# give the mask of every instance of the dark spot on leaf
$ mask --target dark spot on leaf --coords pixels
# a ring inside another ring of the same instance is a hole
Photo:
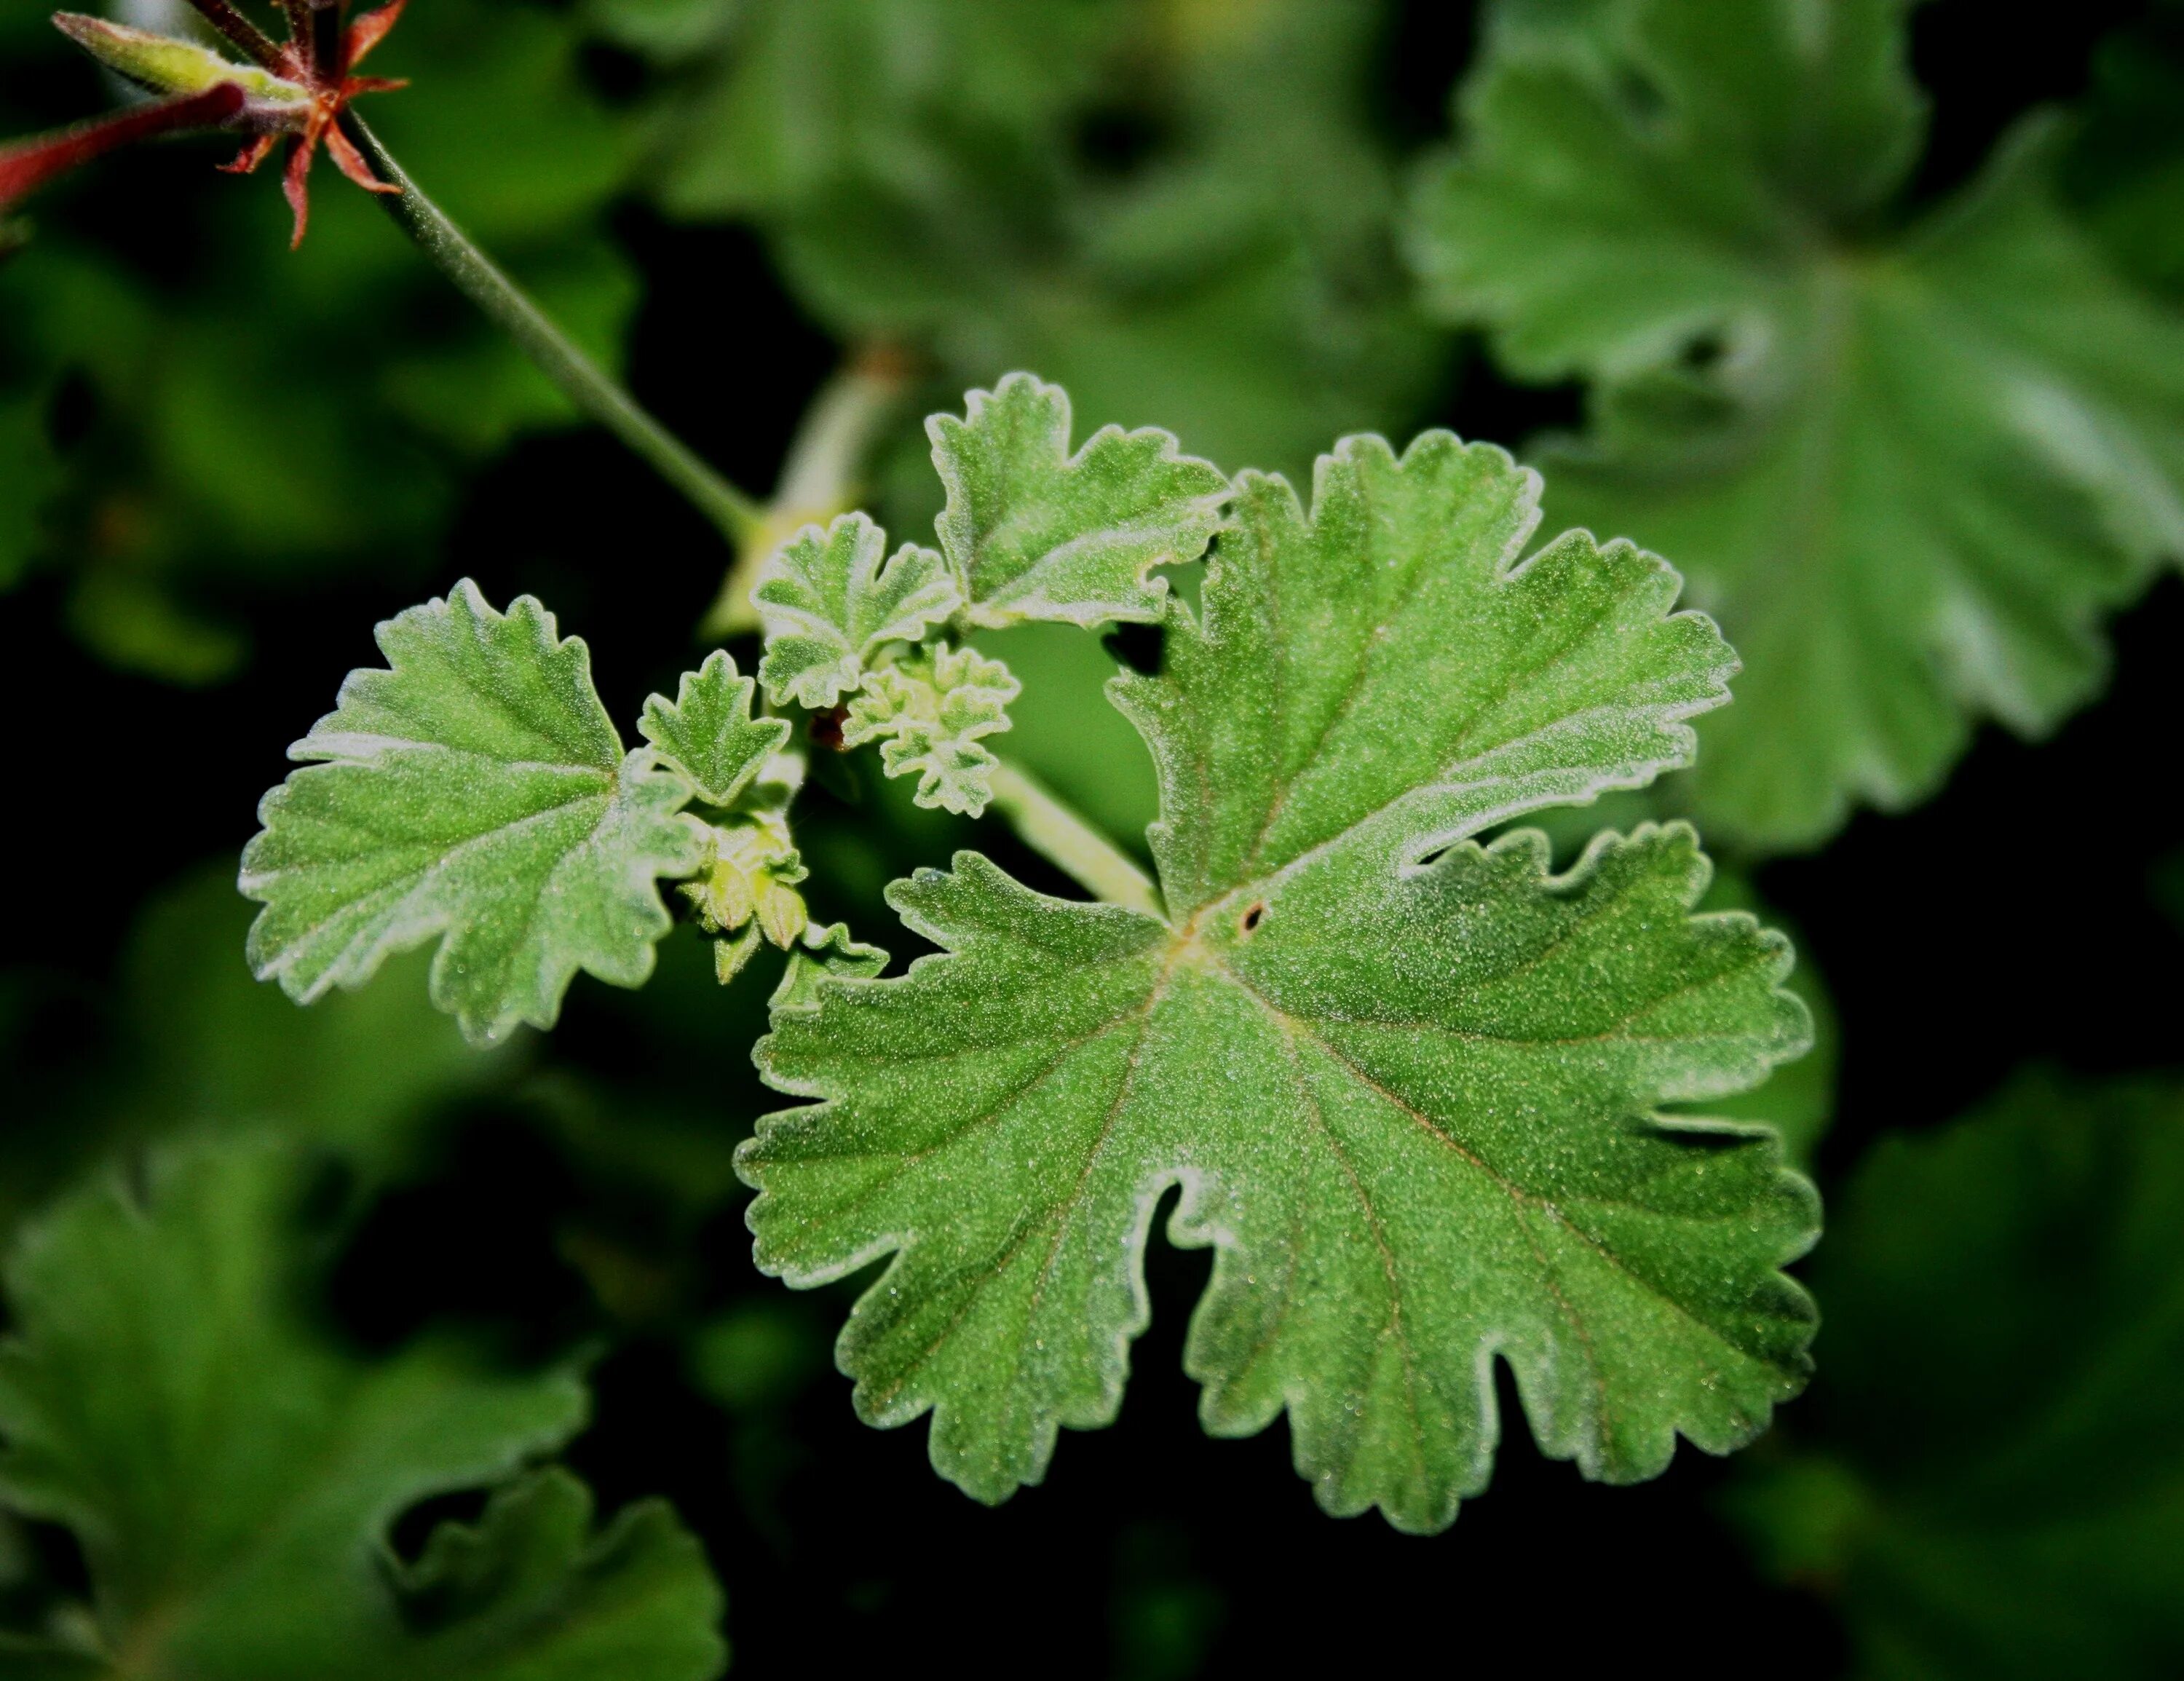
[[[1247,937],[1254,932],[1263,918],[1267,907],[1264,901],[1253,904],[1245,913],[1239,925],[1240,934]]]

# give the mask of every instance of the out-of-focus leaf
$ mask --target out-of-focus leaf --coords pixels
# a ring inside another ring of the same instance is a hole
[[[1731,1510],[1774,1569],[1836,1597],[1855,1638],[1860,1675],[1882,1681],[2038,1681],[2169,1676],[2184,1669],[2184,1094],[2172,1080],[2088,1085],[2034,1076],[1946,1132],[1880,1144],[1841,1197],[1811,1279],[1825,1316],[1819,1383],[1797,1436],[1802,1451],[1751,1469],[1732,1492]]]
[[[313,1330],[295,1294],[310,1249],[301,1217],[304,1179],[287,1150],[232,1144],[154,1157],[142,1196],[114,1180],[70,1198],[24,1236],[6,1271],[16,1335],[0,1350],[0,1502],[75,1531],[91,1572],[101,1674],[251,1681],[342,1680],[590,1681],[607,1667],[631,1681],[700,1681],[720,1669],[719,1596],[697,1545],[659,1506],[633,1507],[594,1537],[582,1485],[550,1472],[505,1490],[476,1530],[443,1527],[412,1567],[391,1556],[388,1531],[398,1515],[432,1495],[502,1482],[582,1426],[583,1387],[568,1372],[494,1377],[437,1344],[362,1361]]]
[[[1145,830],[1157,815],[1157,789],[1141,740],[1107,700],[1106,685],[1123,668],[1101,641],[1068,626],[1033,625],[981,635],[979,647],[1033,678],[1009,707],[1012,726],[1007,754],[1118,842],[1142,854]]]
[[[124,1009],[141,1060],[131,1078],[130,1105],[153,1133],[183,1124],[276,1130],[326,1145],[365,1169],[398,1166],[410,1155],[436,1103],[507,1077],[521,1057],[510,1048],[481,1053],[426,998],[426,954],[404,954],[361,991],[334,993],[308,1010],[253,978],[241,953],[254,910],[236,890],[231,865],[210,866],[148,904],[132,939],[124,982]]]
[[[2121,268],[2171,298],[2184,298],[2184,3],[2158,0],[2147,19],[2105,41],[2094,56],[2092,86],[2085,103],[2085,116],[2065,158],[2062,178],[2066,196]]]
[[[1904,66],[1904,0],[1850,0],[1819,9],[1759,0],[1616,0],[1581,25],[1520,30],[1464,87],[1460,148],[1423,183],[1415,242],[1431,295],[1450,319],[1490,325],[1501,358],[1521,376],[1594,381],[1591,431],[1547,452],[1554,517],[1641,540],[1686,571],[1696,602],[1716,612],[1747,662],[1736,708],[1707,721],[1689,798],[1709,827],[1758,848],[1808,845],[1826,837],[1858,800],[1897,808],[1932,792],[1985,715],[2036,735],[2088,696],[2105,671],[2099,619],[2184,548],[2184,329],[2114,275],[2055,198],[2053,128],[2037,119],[2006,142],[1981,181],[1900,233],[1888,220],[1922,139],[1922,101]]]
[[[31,563],[70,569],[84,581],[70,617],[92,648],[117,665],[182,682],[211,682],[233,671],[242,651],[231,629],[203,622],[192,601],[237,587],[298,588],[315,574],[368,567],[377,577],[420,573],[459,493],[461,473],[523,431],[569,423],[573,411],[517,351],[460,301],[365,195],[331,182],[315,196],[311,234],[300,253],[287,251],[287,209],[273,181],[219,176],[217,146],[202,149],[204,175],[175,214],[189,243],[220,253],[183,281],[148,275],[114,249],[120,235],[56,197],[41,205],[40,239],[0,269],[0,584]],[[580,79],[575,33],[554,11],[514,0],[438,0],[413,8],[371,64],[414,85],[377,103],[373,122],[405,165],[602,359],[613,364],[638,287],[603,232],[604,211],[628,168],[627,123],[604,109]],[[47,413],[64,391],[80,420],[43,487],[8,481],[19,412]],[[26,53],[74,51],[48,27]]]
[[[677,215],[748,218],[766,230],[800,296],[841,335],[904,339],[934,353],[956,390],[1030,365],[1070,388],[1085,426],[1150,421],[1178,431],[1230,469],[1252,461],[1302,471],[1326,437],[1355,427],[1403,424],[1439,377],[1442,353],[1412,314],[1390,254],[1389,164],[1368,112],[1367,70],[1390,15],[1377,0],[595,0],[590,14],[611,34],[677,72],[662,103],[662,201]],[[1104,156],[1086,134],[1121,136],[1118,157]]]

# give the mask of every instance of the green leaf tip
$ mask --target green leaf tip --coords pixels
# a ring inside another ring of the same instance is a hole
[[[96,1595],[84,1617],[103,1656],[94,1673],[333,1681],[586,1681],[606,1673],[632,1681],[706,1681],[722,1670],[721,1595],[696,1541],[659,1502],[639,1503],[595,1531],[590,1492],[566,1472],[524,1467],[566,1442],[586,1422],[583,1385],[566,1369],[522,1377],[488,1373],[435,1342],[362,1360],[316,1331],[296,1297],[311,1253],[303,1215],[314,1178],[296,1151],[262,1139],[165,1151],[152,1157],[141,1196],[114,1177],[68,1198],[25,1233],[5,1272],[14,1333],[0,1349],[0,1505],[75,1532]],[[398,1517],[434,1495],[495,1489],[480,1523],[437,1527],[414,1567],[397,1560],[389,1534]],[[32,1644],[25,1661],[64,1660],[64,1648]]]
[[[1217,529],[1228,489],[1226,476],[1208,462],[1182,455],[1173,433],[1105,426],[1071,455],[1071,404],[1064,390],[1020,371],[967,397],[964,417],[937,415],[927,421],[934,463],[948,495],[936,529],[963,600],[962,620],[971,626],[1000,627],[1028,620],[1059,621],[1088,627],[1117,621],[1156,622],[1163,613],[1167,584],[1152,569],[1199,559]]]
[[[265,906],[252,928],[248,951],[254,972],[308,1003],[333,986],[360,986],[389,955],[443,937],[431,972],[431,996],[476,1042],[493,1042],[521,1021],[547,1028],[579,969],[619,986],[641,985],[670,921],[655,882],[696,872],[705,856],[704,827],[680,813],[692,790],[681,774],[656,767],[648,749],[627,753],[593,690],[583,641],[557,637],[553,616],[529,596],[499,614],[466,579],[444,598],[405,611],[376,630],[387,667],[352,671],[332,711],[289,752],[309,764],[267,795],[259,811],[263,828],[243,854],[240,889]]]
[[[698,673],[684,673],[674,702],[655,693],[646,701],[638,728],[662,761],[687,779],[700,799],[713,805],[727,807],[755,780],[772,756],[786,746],[791,730],[786,720],[752,717],[755,680],[740,675],[732,657],[718,649],[708,656]]]
[[[1148,1322],[1141,1261],[1156,1205],[1179,1185],[1170,1240],[1217,1251],[1184,1354],[1213,1433],[1249,1434],[1287,1411],[1298,1467],[1330,1512],[1379,1508],[1400,1528],[1437,1530],[1486,1482],[1496,1434],[1492,1362],[1510,1366],[1542,1450],[1618,1483],[1658,1473],[1680,1435],[1713,1452],[1747,1442],[1806,1380],[1812,1306],[1781,1271],[1817,1234],[1816,1201],[1766,1128],[1663,1115],[1662,1105],[1732,1096],[1807,1048],[1810,1018],[1785,989],[1788,943],[1742,913],[1693,914],[1709,867],[1685,826],[1605,836],[1559,877],[1536,832],[1477,838],[1524,812],[1643,783],[1691,757],[1690,717],[1722,702],[1735,659],[1706,618],[1674,609],[1676,574],[1635,547],[1570,533],[1529,554],[1540,485],[1499,450],[1433,433],[1398,455],[1380,438],[1351,438],[1321,462],[1310,515],[1280,478],[1244,476],[1196,612],[1171,602],[1163,674],[1117,678],[1111,691],[1152,747],[1162,792],[1153,847],[1171,919],[1036,894],[972,852],[889,889],[907,926],[942,949],[896,979],[813,977],[758,1049],[769,1083],[816,1104],[766,1117],[740,1153],[760,1266],[806,1287],[894,1258],[853,1311],[838,1350],[864,1418],[887,1426],[929,1413],[935,1467],[988,1501],[1043,1477],[1059,1429],[1106,1424],[1120,1404],[1130,1341]]]
[[[2003,142],[1981,176],[1929,210],[1905,204],[1925,135],[1925,100],[1910,73],[1904,0],[1844,0],[1808,8],[1763,0],[1608,0],[1568,14],[1502,5],[1460,100],[1458,142],[1419,180],[1409,241],[1430,304],[1446,321],[1489,329],[1497,357],[1521,378],[1591,381],[1587,429],[1540,445],[1557,521],[1624,532],[1673,557],[1748,660],[1738,705],[1702,726],[1710,743],[1688,789],[1691,812],[1751,849],[1803,849],[1825,840],[1858,804],[1898,810],[1935,791],[1984,716],[2037,737],[2095,691],[2106,673],[2101,621],[2184,550],[2184,325],[2114,273],[2056,192],[2057,127],[2037,114]]]
[[[751,594],[767,638],[758,677],[777,704],[791,700],[811,710],[829,708],[855,689],[881,650],[892,643],[916,643],[955,614],[961,602],[940,554],[906,544],[887,559],[884,532],[862,513],[838,516],[826,529],[808,526],[767,561]]]

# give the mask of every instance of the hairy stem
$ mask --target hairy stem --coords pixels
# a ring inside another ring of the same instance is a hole
[[[124,147],[161,135],[219,127],[237,116],[245,103],[240,89],[223,84],[204,92],[142,104],[115,114],[0,148],[0,214],[4,214],[36,189],[59,175]]]
[[[816,402],[788,460],[774,511],[762,507],[708,466],[583,353],[415,184],[367,125],[351,114],[346,120],[381,178],[400,190],[384,201],[396,220],[462,291],[517,343],[582,413],[609,429],[711,520],[742,556],[716,615],[739,603],[736,582],[781,538],[780,519],[825,517],[816,504],[846,498],[855,458],[905,380],[905,370],[892,355],[859,359]],[[1101,899],[1157,916],[1162,913],[1153,882],[1114,843],[1028,774],[1004,761],[992,772],[993,804],[1023,841]],[[739,617],[711,630],[755,628]]]
[[[410,178],[366,125],[352,115],[347,120],[380,177],[400,190],[382,200],[395,220],[465,295],[510,337],[554,385],[587,416],[606,428],[710,520],[731,544],[741,548],[757,538],[765,524],[765,513],[754,500],[714,470],[643,408],[625,388],[604,372],[526,296]]]
[[[760,621],[749,598],[760,570],[776,548],[807,524],[822,524],[856,506],[861,493],[860,472],[875,437],[911,381],[911,366],[902,353],[878,343],[857,349],[811,400],[792,441],[759,536],[744,543],[701,630],[709,637],[757,631]]]
[[[1025,771],[1003,760],[991,772],[992,804],[1025,843],[1100,899],[1158,917],[1163,913],[1153,882],[1138,866],[1101,832]]]

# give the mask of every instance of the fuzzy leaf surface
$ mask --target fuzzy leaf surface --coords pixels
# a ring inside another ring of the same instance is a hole
[[[344,683],[337,708],[289,750],[292,759],[321,761],[293,773],[260,804],[262,831],[243,854],[241,889],[265,905],[251,932],[252,966],[301,1002],[366,981],[388,955],[444,935],[431,971],[432,999],[479,1043],[500,1039],[520,1021],[549,1027],[579,968],[619,986],[641,985],[670,921],[655,882],[699,867],[703,832],[679,813],[690,793],[682,776],[655,768],[644,749],[627,754],[592,685],[586,644],[557,637],[552,615],[527,596],[501,615],[465,580],[449,594],[382,624],[377,637],[389,667],[354,671]]]
[[[2087,1084],[2034,1074],[1948,1129],[1884,1139],[1852,1178],[1813,1277],[1827,1321],[1819,1413],[1793,1437],[1800,1451],[1748,1469],[1733,1491],[1734,1510],[1777,1572],[1830,1582],[1852,1634],[1857,1675],[1946,1681],[2043,1681],[2048,1676],[2153,1677],[2184,1668],[2184,1421],[2174,1402],[2184,1382],[2184,1092],[2173,1079]]]
[[[1217,528],[1228,481],[1212,464],[1182,455],[1173,433],[1105,426],[1071,455],[1071,402],[1062,388],[1016,372],[991,391],[970,393],[965,417],[937,415],[927,422],[934,464],[949,496],[936,527],[972,624],[997,628],[1027,620],[1064,621],[1087,627],[1117,621],[1156,622],[1162,615],[1167,583],[1150,575],[1154,567],[1198,559]]]
[[[893,1266],[855,1307],[838,1351],[867,1421],[894,1425],[930,1411],[935,1467],[989,1501],[1044,1475],[1059,1428],[1104,1425],[1119,1406],[1129,1341],[1147,1322],[1141,1256],[1160,1195],[1182,1186],[1170,1238],[1218,1251],[1184,1356],[1215,1433],[1254,1433],[1288,1408],[1298,1467],[1332,1512],[1379,1507],[1402,1528],[1437,1529],[1486,1481],[1496,1433],[1492,1361],[1509,1362],[1542,1448],[1610,1481],[1657,1473],[1680,1434],[1718,1452],[1746,1441],[1803,1381],[1810,1308],[1778,1268],[1812,1239],[1813,1201],[1765,1131],[1661,1118],[1657,1105],[1731,1094],[1804,1047],[1806,1012],[1780,989],[1788,949],[1746,916],[1691,916],[1708,869],[1686,828],[1604,838],[1568,875],[1552,876],[1536,834],[1481,847],[1468,837],[1522,810],[1641,782],[1689,756],[1688,714],[1719,702],[1733,658],[1706,620],[1672,612],[1675,575],[1632,548],[1567,536],[1518,564],[1536,522],[1537,481],[1498,452],[1440,434],[1398,458],[1379,439],[1351,440],[1323,464],[1309,519],[1284,481],[1248,476],[1206,585],[1203,620],[1171,606],[1165,675],[1117,682],[1161,769],[1162,815],[1153,837],[1170,918],[1039,896],[969,852],[890,891],[908,925],[944,949],[897,979],[819,979],[760,1048],[773,1084],[820,1103],[769,1117],[742,1153],[760,1266],[803,1286],[842,1277],[893,1251]]]
[[[771,699],[817,710],[830,707],[858,686],[874,655],[891,642],[916,643],[957,610],[961,600],[941,555],[907,543],[888,559],[883,531],[861,513],[837,517],[823,532],[815,526],[802,532],[769,560],[751,594],[766,632],[767,650],[758,673]]]
[[[752,717],[755,680],[739,675],[733,658],[716,649],[696,673],[683,674],[674,702],[657,694],[648,698],[638,727],[661,760],[688,779],[700,798],[713,805],[727,806],[755,780],[771,756],[786,744],[791,730],[786,720]]]
[[[1771,0],[1614,0],[1503,34],[1460,101],[1461,145],[1421,191],[1413,247],[1442,314],[1493,327],[1501,359],[1524,377],[1593,381],[1591,428],[1544,451],[1556,519],[1629,534],[1674,559],[1747,660],[1738,706],[1709,721],[1691,798],[1701,819],[1761,848],[1811,845],[1861,803],[1900,808],[1933,791],[1984,716],[2037,735],[2092,693],[2105,672],[2101,616],[2142,586],[2157,560],[2184,554],[2184,327],[2116,276],[2056,197],[2054,132],[2037,119],[2005,141],[1982,177],[1927,214],[1894,214],[1924,137],[1923,101],[1907,70],[1903,0],[1801,8]]]
[[[889,776],[917,776],[916,803],[976,817],[991,799],[991,773],[997,761],[982,738],[1011,727],[1006,710],[1022,687],[1006,665],[969,648],[953,650],[944,642],[921,651],[914,659],[869,675],[849,709],[841,738],[849,746],[878,741]]]
[[[479,1531],[437,1531],[415,1572],[390,1571],[389,1529],[398,1515],[427,1497],[500,1482],[581,1428],[587,1407],[582,1386],[566,1371],[515,1378],[476,1372],[448,1348],[428,1344],[362,1361],[314,1331],[292,1294],[309,1262],[301,1214],[306,1180],[287,1152],[253,1142],[159,1157],[142,1204],[116,1180],[75,1195],[27,1233],[7,1269],[15,1336],[0,1349],[0,1500],[20,1513],[68,1525],[84,1546],[100,1638],[114,1661],[88,1673],[243,1681],[415,1676],[422,1681],[583,1681],[606,1659],[632,1681],[700,1681],[719,1670],[718,1594],[695,1544],[658,1508],[635,1507],[595,1540],[588,1536],[588,1495],[563,1475],[524,1483],[496,1500]]]

